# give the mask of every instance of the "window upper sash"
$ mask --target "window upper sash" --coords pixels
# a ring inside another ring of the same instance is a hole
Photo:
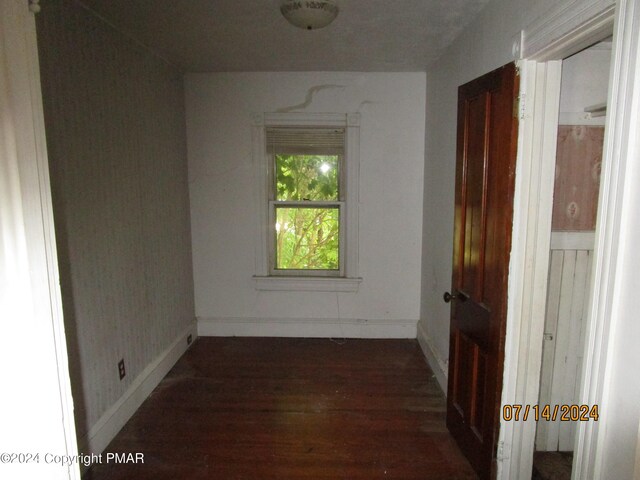
[[[345,130],[341,128],[307,128],[285,127],[278,127],[276,128],[266,128],[266,134],[267,152],[272,155],[278,154],[299,155],[344,155],[345,149]]]

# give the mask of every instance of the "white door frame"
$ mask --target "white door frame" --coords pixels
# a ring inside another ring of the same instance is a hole
[[[607,373],[607,353],[615,315],[617,286],[620,276],[618,251],[624,239],[622,211],[629,201],[624,181],[628,167],[627,156],[638,148],[639,143],[630,130],[640,119],[640,113],[631,107],[632,96],[640,94],[638,39],[640,35],[640,0],[599,1],[572,0],[557,6],[522,32],[522,44],[513,47],[522,52],[520,129],[516,179],[513,240],[509,281],[509,293],[502,404],[536,405],[538,400],[546,296],[553,186],[561,74],[561,60],[614,32],[601,186],[591,286],[591,299],[587,322],[583,370],[579,403],[600,406],[600,421],[580,422],[577,429],[572,479],[602,479],[602,438],[605,428],[598,428],[606,423]],[[527,422],[501,422],[498,450],[498,479],[531,478],[536,424],[531,417]]]
[[[78,455],[63,317],[47,155],[34,14],[39,10],[36,0],[0,0],[0,39],[7,44],[2,50],[3,115],[8,119],[4,139],[9,139],[0,152],[3,171],[10,171],[3,182],[3,187],[9,186],[1,197],[3,212],[11,211],[10,221],[2,222],[4,256],[18,258],[9,273],[20,287],[2,294],[18,294],[19,307],[3,306],[2,330],[12,344],[10,349],[3,348],[0,354],[4,363],[13,367],[21,376],[17,382],[12,375],[5,383],[6,394],[0,398],[0,406],[12,421],[3,423],[2,450],[27,455],[39,455],[39,461],[33,460],[26,466],[21,460],[0,465],[1,472],[13,478],[42,478],[80,480],[79,462],[47,462],[45,454],[64,456],[71,459]],[[37,431],[24,427],[45,416],[48,423],[39,423]]]

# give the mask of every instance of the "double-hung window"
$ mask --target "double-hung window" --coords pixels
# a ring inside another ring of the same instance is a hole
[[[273,127],[266,129],[267,153],[270,165],[269,191],[270,239],[270,275],[343,276],[344,268],[344,231],[343,222],[345,206],[343,191],[344,128]]]
[[[269,290],[301,290],[356,291],[360,280],[357,273],[358,249],[359,114],[332,114],[276,113],[256,115],[254,124],[253,149],[256,171],[259,219],[258,234],[256,238],[256,288]]]

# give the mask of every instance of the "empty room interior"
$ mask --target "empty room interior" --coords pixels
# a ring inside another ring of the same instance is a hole
[[[11,393],[3,400],[0,478],[105,479],[558,479],[640,479],[640,331],[637,312],[640,171],[638,155],[640,4],[639,0],[323,0],[2,0],[2,213],[3,363],[18,366],[6,376]]]

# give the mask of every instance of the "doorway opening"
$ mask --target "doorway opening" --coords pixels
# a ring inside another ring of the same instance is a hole
[[[554,185],[546,304],[538,405],[541,410],[548,404],[549,419],[541,418],[537,423],[533,469],[533,479],[570,479],[571,475],[577,421],[564,421],[563,415],[570,419],[573,413],[583,413],[579,406],[586,321],[590,299],[591,276],[599,195],[612,41],[607,38],[563,60]],[[598,415],[597,411],[588,408],[586,415]]]

